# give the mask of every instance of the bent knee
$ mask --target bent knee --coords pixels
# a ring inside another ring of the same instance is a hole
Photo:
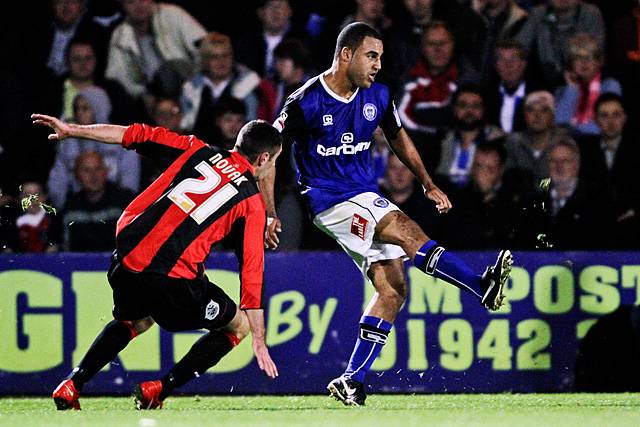
[[[155,322],[150,316],[145,318],[133,321],[120,321],[128,327],[131,332],[131,337],[132,339],[141,334],[145,332],[152,327]]]
[[[229,325],[224,329],[226,333],[231,334],[237,338],[238,342],[242,341],[250,332],[250,327],[247,315],[244,311],[238,309],[236,315]]]
[[[386,288],[382,290],[378,291],[379,297],[380,298],[384,299],[387,303],[392,304],[399,306],[405,302],[407,295],[407,290],[406,281],[401,283],[397,283],[392,286]]]

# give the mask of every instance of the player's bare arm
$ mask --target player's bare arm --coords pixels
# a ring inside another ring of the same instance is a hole
[[[267,226],[265,232],[265,247],[271,249],[276,249],[279,243],[279,239],[277,233],[282,231],[282,226],[280,220],[277,216],[275,205],[274,189],[276,169],[272,167],[269,172],[264,177],[258,181],[260,191],[266,206],[267,218]]]
[[[400,129],[395,139],[389,139],[389,144],[391,148],[400,160],[409,168],[419,181],[423,187],[424,193],[426,197],[435,202],[437,208],[439,213],[446,213],[453,207],[446,194],[436,186],[426,170],[422,161],[412,141],[404,129]]]
[[[271,358],[265,342],[265,334],[264,311],[261,309],[247,309],[245,312],[249,321],[249,324],[252,336],[252,347],[260,368],[262,370],[271,378],[276,378],[279,374],[275,364]]]
[[[55,132],[48,136],[48,140],[53,140],[60,141],[70,137],[95,140],[100,142],[112,144],[120,144],[127,127],[123,126],[107,124],[79,125],[75,124],[71,124],[54,117],[42,114],[32,114],[31,117],[33,124],[47,126]]]

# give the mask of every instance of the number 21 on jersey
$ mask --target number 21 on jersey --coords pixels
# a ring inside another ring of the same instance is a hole
[[[238,191],[231,182],[226,184],[214,192],[198,206],[187,194],[207,194],[214,190],[220,183],[222,179],[220,175],[206,162],[203,161],[194,168],[203,175],[204,179],[188,178],[182,181],[172,190],[168,193],[167,197],[174,203],[193,218],[197,224],[200,224],[238,193]]]

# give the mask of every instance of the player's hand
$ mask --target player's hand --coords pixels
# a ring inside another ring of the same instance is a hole
[[[279,239],[277,233],[281,232],[282,230],[281,222],[277,216],[273,215],[267,215],[267,226],[265,232],[265,248],[274,250],[278,247]]]
[[[274,362],[271,358],[267,347],[263,339],[253,339],[253,350],[259,365],[260,369],[265,372],[266,375],[271,378],[275,378],[279,376],[277,368]]]
[[[42,114],[32,114],[31,118],[34,125],[42,125],[50,127],[55,132],[48,136],[48,140],[62,140],[70,136],[70,126],[63,121],[57,118],[50,116]]]
[[[435,202],[439,213],[447,213],[452,207],[452,205],[446,194],[442,191],[436,186],[432,184],[430,187],[424,189],[424,193],[427,198]]]

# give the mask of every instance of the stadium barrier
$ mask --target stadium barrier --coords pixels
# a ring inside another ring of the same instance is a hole
[[[628,305],[640,303],[640,260],[636,252],[516,252],[512,278],[506,290],[507,304],[498,312],[487,312],[473,297],[406,264],[409,283],[408,297],[388,341],[368,378],[374,390],[393,393],[488,392],[556,392],[574,390],[574,370],[580,340],[598,319]],[[218,365],[180,390],[189,394],[249,394],[324,393],[326,383],[344,370],[357,334],[357,322],[373,290],[346,255],[338,252],[268,253],[265,270],[267,323],[267,341],[281,374],[275,381],[262,376],[252,354],[250,339],[244,341]],[[0,255],[0,395],[47,395],[78,362],[104,324],[111,319],[112,298],[105,274],[110,262],[109,254],[61,254],[53,255]],[[182,357],[202,332],[169,333],[156,326],[135,340],[85,387],[83,394],[130,394],[133,386],[140,381],[158,378]],[[239,289],[237,260],[233,254],[215,253],[207,260],[207,275],[237,301]],[[493,261],[495,252],[461,252],[461,256],[478,272]]]

